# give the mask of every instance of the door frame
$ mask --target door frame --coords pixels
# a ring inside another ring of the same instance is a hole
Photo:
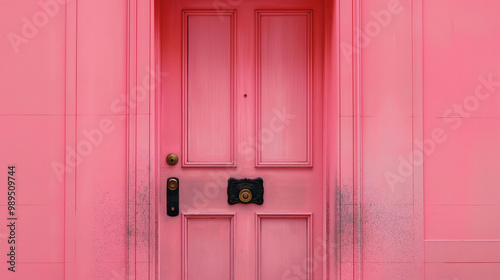
[[[323,274],[325,279],[340,279],[342,275],[358,275],[362,273],[352,265],[345,265],[340,262],[342,251],[347,250],[354,252],[353,260],[361,260],[361,227],[360,211],[344,211],[341,201],[351,194],[350,200],[353,205],[360,199],[361,173],[361,144],[360,99],[360,50],[346,54],[341,52],[341,43],[356,46],[353,30],[360,30],[360,10],[361,0],[344,1],[326,0],[324,6],[324,31],[323,132],[323,149],[325,154],[323,165],[323,218],[325,227],[323,233],[328,249]],[[127,127],[128,218],[127,265],[129,279],[158,279],[159,249],[158,227],[159,207],[159,167],[164,155],[159,155],[159,135],[160,89],[161,85],[154,82],[161,76],[160,67],[159,39],[158,0],[128,0],[127,63],[128,108]],[[144,85],[144,81],[150,82],[145,96],[139,89]],[[229,5],[230,0],[215,0],[214,3]],[[344,230],[348,226],[352,230]]]

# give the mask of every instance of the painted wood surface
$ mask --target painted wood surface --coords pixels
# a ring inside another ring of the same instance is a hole
[[[159,93],[162,109],[159,142],[161,154],[177,153],[184,164],[170,166],[164,161],[160,166],[159,257],[159,279],[270,279],[307,276],[310,280],[323,278],[325,260],[311,259],[315,248],[320,258],[324,252],[324,210],[322,109],[323,105],[322,74],[323,47],[321,43],[323,21],[319,1],[242,2],[231,9],[213,10],[211,1],[169,2],[160,6],[161,70],[171,74],[162,81],[163,88]],[[263,205],[249,204],[228,205],[227,186],[230,177],[239,179],[261,177],[264,182],[264,201]],[[165,216],[165,183],[171,175],[179,178],[180,217]],[[224,225],[217,215],[231,215],[234,226]],[[230,152],[234,152],[234,162],[229,162]],[[197,215],[206,215],[203,219],[191,219]],[[230,137],[234,137],[234,151],[231,145]],[[213,160],[207,154],[216,153]],[[217,151],[219,145],[225,152]]]
[[[286,278],[363,279],[497,279],[500,269],[498,213],[497,130],[499,70],[497,16],[500,6],[496,1],[361,0],[326,1],[320,12],[312,12],[312,53],[324,43],[323,55],[313,57],[310,81],[301,73],[291,90],[278,91],[280,97],[302,101],[285,103],[302,122],[276,136],[257,158],[252,153],[266,139],[246,132],[274,122],[267,107],[276,103],[268,93],[291,86],[272,84],[277,79],[261,80],[261,95],[257,95],[257,68],[264,78],[301,72],[277,65],[286,56],[303,57],[305,44],[271,56],[262,65],[242,54],[257,47],[254,37],[234,36],[234,47],[226,42],[234,30],[256,34],[256,11],[239,13],[238,8],[255,5],[255,10],[276,12],[276,17],[260,26],[271,32],[305,28],[296,17],[284,27],[277,18],[291,9],[300,14],[310,9],[292,0],[278,10],[272,1],[192,1],[201,5],[197,12],[215,12],[215,18],[233,17],[235,28],[214,44],[222,71],[213,72],[214,78],[234,79],[237,83],[216,92],[226,105],[195,120],[201,129],[217,129],[219,136],[204,139],[222,144],[204,150],[201,138],[183,147],[183,113],[178,114],[166,124],[162,113],[173,104],[181,104],[183,73],[163,72],[157,64],[158,60],[182,70],[182,29],[164,30],[162,20],[182,21],[182,11],[166,18],[157,1],[32,0],[18,1],[0,0],[0,170],[16,165],[17,196],[16,273],[9,272],[5,260],[0,268],[0,279],[181,279],[183,270],[200,267],[214,274],[223,271],[226,278],[275,278],[281,270]],[[169,172],[164,162],[165,151],[193,152],[193,163],[182,155],[184,165],[219,165],[215,167],[186,167],[185,175],[204,188],[207,178],[216,185],[206,185],[210,196],[230,176],[262,174],[270,185],[287,184],[287,189],[270,187],[264,204],[276,207],[263,211],[254,205],[252,214],[240,214],[250,207],[222,208],[224,192],[220,188],[215,198],[202,200],[203,188],[182,195],[196,198],[203,211],[188,213],[173,223],[171,239],[182,240],[182,235],[194,241],[170,246],[162,241],[164,214],[162,206],[164,180]],[[287,194],[300,191],[309,171],[320,166],[325,177],[314,178],[310,189],[324,186],[319,194],[326,200],[336,201],[323,216],[310,215],[316,204],[291,209],[283,200],[300,205],[304,198]],[[212,252],[221,262],[188,257],[185,269],[162,271],[160,256],[170,249],[189,252],[207,250],[211,243],[199,237],[204,230],[221,250]],[[314,253],[318,243],[310,238],[325,230],[321,236],[333,241],[331,257],[309,276],[282,266]],[[323,113],[305,103],[294,91],[310,82],[312,101],[319,87],[323,92]],[[9,233],[4,225],[0,229],[0,253],[6,257]],[[280,47],[271,37],[263,37],[263,56]],[[175,81],[176,97],[166,94],[164,81]],[[258,259],[277,258],[275,267],[258,266]],[[174,138],[164,134],[170,122],[178,125]],[[7,209],[7,192],[0,189],[0,209]],[[289,169],[290,162],[298,166],[283,179],[276,172]],[[286,246],[288,241],[298,245],[284,250],[269,250],[275,246]],[[177,39],[175,47],[164,44],[164,37]],[[317,65],[324,65],[324,76],[314,75]],[[169,1],[180,10],[184,1]],[[244,231],[251,242],[236,237]],[[255,114],[264,108],[260,125]],[[8,212],[1,210],[0,220],[6,221]],[[214,126],[206,119],[221,118]],[[306,35],[302,31],[284,41]],[[314,21],[322,14],[324,26]],[[194,47],[193,53],[211,50]],[[222,116],[233,114],[234,123]],[[234,77],[229,71],[234,61]],[[227,52],[234,48],[234,58]],[[315,136],[321,129],[324,137]],[[207,98],[207,103],[220,104]]]

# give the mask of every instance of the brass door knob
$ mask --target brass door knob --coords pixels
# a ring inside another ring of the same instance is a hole
[[[171,153],[168,155],[167,156],[166,160],[167,164],[168,164],[172,166],[176,165],[179,159],[177,155],[175,153]]]
[[[239,198],[241,202],[246,203],[250,202],[252,198],[252,194],[250,190],[248,189],[242,189],[239,194]]]

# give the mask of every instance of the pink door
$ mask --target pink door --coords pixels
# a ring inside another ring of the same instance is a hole
[[[218,279],[322,279],[325,248],[323,240],[324,231],[322,109],[322,14],[320,1],[299,0],[295,1],[230,1],[229,2],[199,1],[164,1],[161,8],[161,70],[168,73],[161,92],[160,150],[163,158],[172,153],[178,154],[179,162],[173,166],[163,162],[161,166],[159,232],[160,256],[160,279]],[[180,204],[177,210],[175,203],[167,205],[167,181],[172,177],[178,178],[178,186],[173,185],[168,195],[173,197],[178,190]],[[228,200],[228,181],[231,177],[237,180],[262,178],[263,196],[258,183],[252,181],[235,181],[231,205]],[[167,216],[167,210],[174,213],[179,211],[179,216]]]

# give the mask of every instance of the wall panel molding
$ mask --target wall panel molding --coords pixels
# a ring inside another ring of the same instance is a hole
[[[137,241],[137,231],[138,227],[137,218],[137,196],[138,186],[137,182],[138,170],[137,156],[138,140],[137,129],[138,131],[137,118],[137,91],[131,91],[137,84],[137,71],[138,73],[137,63],[137,0],[127,0],[128,15],[127,34],[127,91],[128,95],[126,96],[127,110],[126,114],[127,118],[127,167],[128,201],[127,205],[128,217],[128,226],[127,231],[131,234],[128,234],[127,245],[128,254],[127,257],[128,262],[127,269],[128,276],[136,276],[137,250],[138,246]]]
[[[352,63],[353,79],[353,93],[352,102],[353,106],[352,110],[353,114],[353,126],[352,130],[353,134],[353,198],[354,205],[353,212],[353,221],[355,221],[353,227],[353,239],[354,245],[353,258],[354,262],[353,269],[354,279],[363,279],[363,230],[362,226],[363,208],[363,179],[362,175],[363,157],[362,149],[363,143],[362,130],[363,132],[362,121],[362,88],[361,84],[362,78],[361,60],[362,56],[361,40],[362,32],[362,17],[361,13],[362,7],[362,0],[353,1],[352,23],[353,35],[352,41],[353,51]]]
[[[77,85],[76,77],[77,45],[76,35],[77,27],[77,1],[65,5],[66,29],[66,72],[65,78],[66,82],[65,115],[65,133],[65,145],[76,152],[76,105]],[[76,172],[69,172],[65,171],[64,183],[65,187],[65,219],[64,224],[65,229],[64,240],[65,247],[64,279],[76,279],[76,221]],[[76,166],[76,162],[69,162],[66,158],[65,165],[66,169],[69,165]]]
[[[412,127],[412,148],[414,145],[415,140],[423,140],[423,9],[423,0],[412,0],[412,5],[413,11],[412,18],[413,32],[412,37],[413,41],[412,52],[413,79],[412,98],[412,114],[413,118]],[[413,163],[413,201],[414,205],[413,222],[414,246],[415,276],[416,279],[424,279],[425,275],[424,260],[425,260],[424,227],[424,175],[423,166]]]
[[[142,1],[128,0],[127,49],[127,111],[126,115],[127,127],[127,175],[127,200],[128,222],[127,229],[128,233],[127,248],[127,276],[131,279],[157,279],[158,239],[157,233],[158,207],[157,203],[158,193],[157,171],[159,167],[157,161],[158,142],[156,140],[155,130],[158,124],[156,113],[158,109],[157,96],[156,92],[161,85],[157,82],[160,75],[159,66],[155,57],[157,48],[157,24],[155,16],[155,0]],[[144,94],[143,90],[147,91],[146,97],[140,97],[139,94]]]

